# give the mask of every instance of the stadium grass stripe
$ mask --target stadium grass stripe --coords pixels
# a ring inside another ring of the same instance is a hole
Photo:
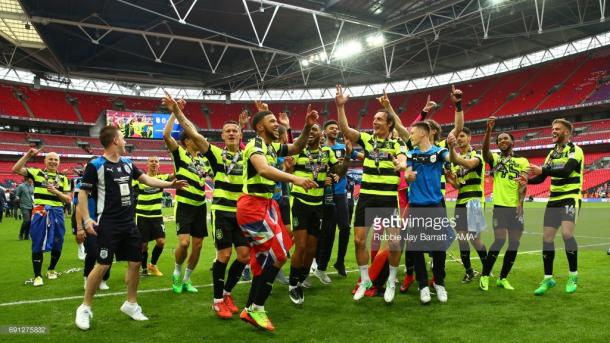
[[[0,307],[4,307],[24,305],[51,302],[56,302],[83,299],[82,295],[78,296],[51,298],[46,299],[28,300],[3,303],[0,303]],[[161,288],[157,289],[144,289],[138,290],[138,294],[152,293],[167,292],[173,290],[170,288]],[[94,298],[97,298],[126,295],[126,291],[121,292],[103,293],[97,293]],[[578,247],[582,248],[604,246],[610,246],[610,242],[605,243],[601,243],[582,245]],[[543,250],[530,250],[526,251],[518,252],[518,255],[527,254],[532,254],[541,253]],[[203,285],[194,285],[198,288],[205,288],[212,287],[214,284],[207,284]],[[358,272],[357,268],[356,270],[347,270],[346,273]],[[248,283],[251,281],[239,281],[238,284]],[[328,272],[327,275],[333,275],[338,274],[335,272]],[[471,260],[478,260],[480,257],[471,257]],[[555,250],[566,250],[560,247]],[[504,254],[500,254],[498,257],[504,256]],[[462,261],[456,261],[460,263]]]

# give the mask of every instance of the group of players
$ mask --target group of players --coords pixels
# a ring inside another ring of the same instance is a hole
[[[107,126],[99,133],[105,154],[87,163],[80,185],[76,217],[77,235],[88,240],[88,253],[98,264],[90,263],[83,304],[77,309],[75,323],[82,330],[90,329],[92,297],[107,275],[113,259],[128,261],[127,282],[127,300],[120,309],[135,320],[147,320],[136,300],[140,267],[153,275],[162,275],[155,265],[164,246],[164,232],[161,202],[163,188],[176,187],[176,227],[178,238],[172,284],[174,293],[197,292],[191,281],[191,275],[198,262],[203,240],[208,234],[206,224],[205,182],[207,177],[215,179],[211,215],[216,251],[213,267],[213,308],[218,317],[227,319],[239,312],[231,293],[247,265],[254,275],[245,307],[238,317],[261,329],[274,330],[264,305],[280,269],[290,256],[289,297],[296,305],[304,302],[303,286],[307,281],[312,261],[317,258],[320,279],[328,281],[325,272],[337,223],[340,229],[339,259],[335,266],[341,275],[346,275],[343,262],[349,231],[345,191],[328,195],[327,190],[341,184],[352,158],[351,143],[362,146],[363,171],[360,195],[353,214],[354,240],[360,279],[353,298],[359,301],[373,285],[368,270],[369,256],[367,249],[368,232],[376,219],[400,214],[412,218],[423,217],[432,221],[412,221],[406,230],[400,227],[383,227],[389,238],[389,274],[385,286],[384,301],[393,302],[401,255],[405,254],[407,272],[401,286],[401,291],[417,280],[421,303],[426,304],[432,301],[424,253],[432,256],[433,287],[440,303],[448,300],[445,285],[445,261],[453,230],[447,225],[441,225],[439,239],[412,239],[408,237],[433,237],[440,230],[425,223],[442,223],[447,217],[444,196],[444,183],[449,182],[458,189],[455,229],[465,270],[464,283],[477,276],[471,264],[469,243],[473,245],[483,264],[478,287],[487,292],[493,265],[507,239],[508,244],[497,286],[514,290],[507,277],[516,258],[523,227],[523,204],[527,184],[542,182],[551,176],[550,198],[544,218],[543,255],[545,277],[534,293],[541,296],[556,284],[553,278],[554,240],[557,231],[561,226],[570,272],[565,291],[571,293],[577,289],[577,246],[573,233],[580,202],[584,163],[583,151],[570,141],[572,124],[560,118],[553,122],[553,148],[541,167],[513,154],[514,137],[508,132],[500,132],[495,140],[500,153],[490,152],[490,139],[496,118],[489,118],[481,153],[470,146],[471,131],[463,125],[462,92],[452,87],[449,97],[455,109],[455,126],[444,141],[440,139],[441,127],[425,116],[435,104],[429,100],[419,117],[408,129],[401,122],[385,94],[377,99],[383,108],[374,115],[372,134],[350,128],[345,112],[348,99],[338,84],[336,98],[338,120],[318,125],[318,112],[308,107],[301,135],[292,142],[288,117],[283,113],[277,117],[260,101],[250,124],[257,136],[244,145],[242,141],[242,126],[246,121],[244,112],[238,121],[227,121],[222,128],[223,147],[210,144],[183,113],[184,102],[167,95],[162,102],[172,114],[164,130],[164,139],[174,161],[174,175],[158,174],[158,158],[150,157],[146,174],[125,157],[124,134],[114,126]],[[69,200],[67,179],[57,172],[59,157],[52,152],[45,156],[45,169],[25,168],[26,161],[39,152],[32,148],[13,168],[16,173],[33,177],[35,198],[31,233],[35,283],[41,278],[42,251],[51,251],[51,264],[47,276],[52,279],[63,241],[63,213],[55,210]],[[493,178],[493,221],[494,241],[488,251],[478,235],[486,228],[483,213],[485,164],[489,164]],[[329,247],[328,236],[318,242],[324,222],[330,222],[333,236]],[[176,119],[183,129],[178,142],[170,135]],[[151,263],[147,265],[148,241],[156,240]],[[336,139],[340,130],[347,144],[338,146]],[[408,185],[408,195],[398,186],[406,181]],[[233,248],[237,257],[229,266]],[[324,132],[327,145],[320,144]],[[336,211],[325,210],[332,203]],[[397,210],[407,206],[409,212]]]

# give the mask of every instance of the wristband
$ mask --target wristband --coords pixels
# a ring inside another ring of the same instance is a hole
[[[456,101],[455,107],[456,105],[456,112],[462,112],[462,104],[461,100],[457,102]]]
[[[421,120],[424,120],[428,113],[427,111],[422,110],[420,114],[421,118]]]
[[[86,225],[91,222],[93,222],[93,219],[89,218],[88,218],[84,221],[85,225]]]
[[[85,229],[83,228],[77,228],[77,231],[85,231]]]

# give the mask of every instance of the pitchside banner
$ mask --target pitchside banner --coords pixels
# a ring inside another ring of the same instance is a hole
[[[170,116],[169,114],[165,113],[135,112],[123,111],[106,110],[106,124],[120,128],[126,138],[138,138],[163,139],[163,130]],[[182,129],[180,127],[176,120],[171,135],[177,138]]]

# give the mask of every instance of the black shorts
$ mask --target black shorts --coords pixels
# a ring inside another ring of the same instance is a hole
[[[572,198],[570,199],[566,199],[555,201],[549,201],[545,210],[544,217],[544,227],[548,227],[559,228],[564,220],[575,224],[581,204],[581,200],[575,201],[577,200]]]
[[[354,227],[364,227],[369,228],[373,223],[375,216],[385,217],[389,218],[394,215],[398,215],[398,196],[385,196],[365,194],[360,194],[354,213],[353,224]]]
[[[467,215],[468,211],[466,205],[467,204],[456,204],[455,209],[454,215],[456,224],[455,226],[455,230],[468,231],[468,217]]]
[[[277,200],[278,205],[280,209],[280,213],[282,217],[282,221],[285,226],[290,226],[291,222],[291,214],[290,201],[288,196],[283,196],[281,199]]]
[[[208,235],[206,215],[206,205],[196,206],[178,202],[176,208],[176,226],[177,234],[188,234],[193,237],[200,238],[207,237]]]
[[[307,230],[307,234],[317,237],[319,237],[321,230],[323,211],[323,205],[314,206],[305,204],[296,198],[291,198],[292,229],[293,231],[302,230]]]
[[[494,206],[493,213],[493,229],[504,229],[522,231],[524,230],[524,224],[523,217],[519,218],[517,216],[517,207],[510,207]]]
[[[220,250],[233,247],[249,246],[248,240],[244,236],[237,222],[236,213],[219,210],[212,210],[211,216],[214,233],[214,237],[216,249]]]
[[[101,222],[96,230],[98,235],[97,240],[99,251],[97,258],[97,263],[107,265],[111,264],[115,255],[117,261],[124,261],[141,262],[141,244],[142,240],[140,232],[137,228],[135,222],[119,224],[107,222]]]
[[[413,251],[425,252],[426,251],[446,251],[451,244],[455,236],[451,227],[451,222],[447,216],[446,207],[441,203],[433,205],[422,206],[412,205],[409,207],[408,222],[408,234],[405,238],[404,232],[401,232],[402,239],[406,239],[410,249]]]
[[[136,216],[136,220],[137,226],[141,234],[143,243],[146,243],[150,241],[155,240],[159,238],[165,238],[165,229],[163,219],[162,217],[152,217]]]

